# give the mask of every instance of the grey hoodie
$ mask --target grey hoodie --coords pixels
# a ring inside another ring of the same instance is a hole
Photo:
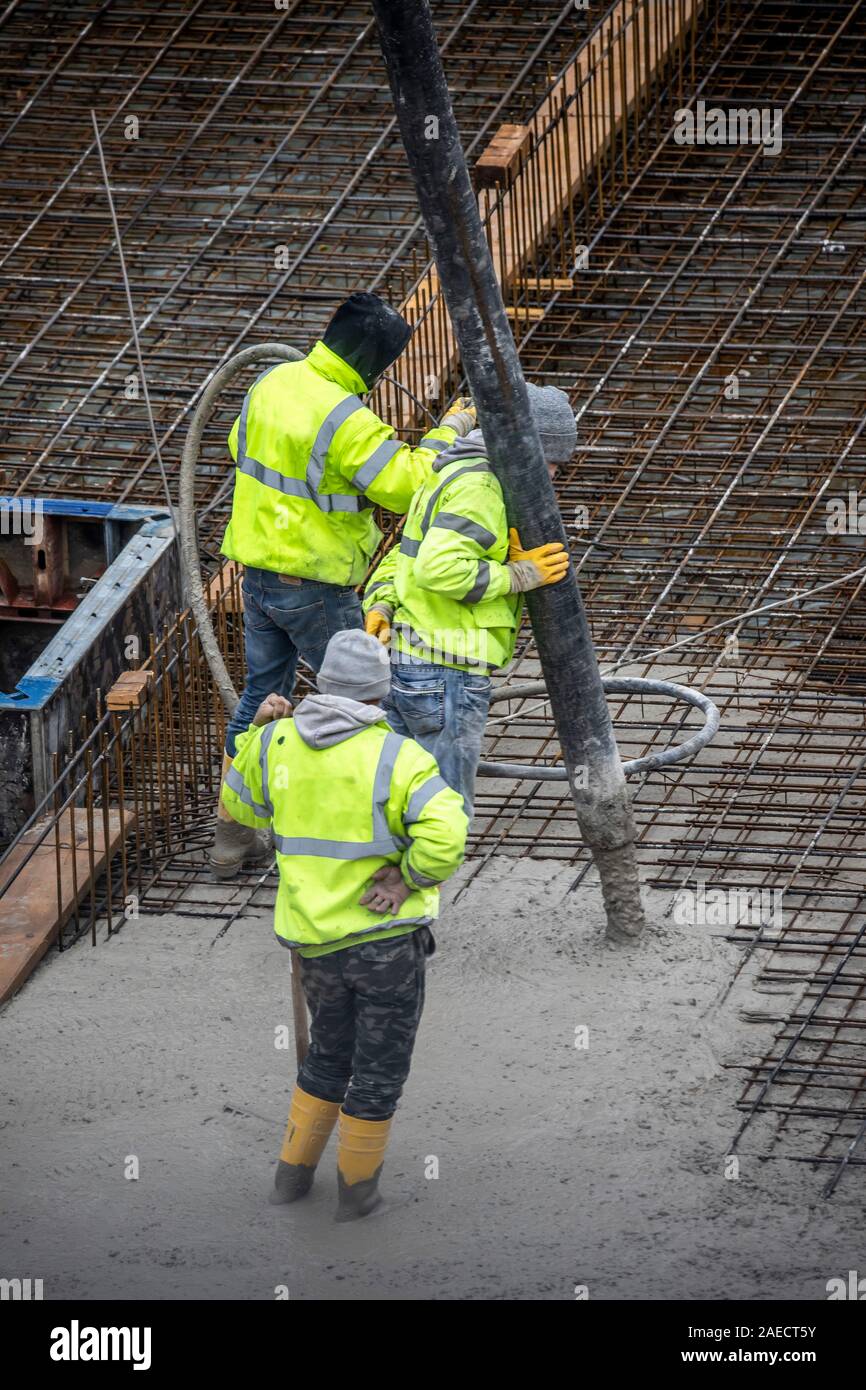
[[[488,452],[481,429],[476,427],[465,436],[456,438],[453,443],[439,453],[432,466],[434,472],[438,472],[447,464],[462,458],[473,457],[488,457]]]
[[[353,736],[362,730],[386,718],[386,712],[378,706],[364,704],[347,697],[320,693],[306,696],[297,707],[293,717],[296,730],[307,745],[313,748],[322,748],[334,745]]]

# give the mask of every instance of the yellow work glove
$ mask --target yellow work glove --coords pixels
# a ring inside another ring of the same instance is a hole
[[[456,399],[440,422],[441,426],[448,426],[456,430],[458,436],[463,437],[477,426],[477,411],[470,398],[461,398]]]
[[[565,577],[569,563],[568,552],[560,542],[549,543],[529,550],[523,549],[517,530],[512,527],[509,531],[509,555],[507,567],[511,578],[511,593],[526,592],[558,582]]]
[[[389,644],[391,632],[391,619],[393,615],[393,609],[388,605],[381,603],[372,606],[366,615],[365,626],[366,633],[377,638],[385,647]]]

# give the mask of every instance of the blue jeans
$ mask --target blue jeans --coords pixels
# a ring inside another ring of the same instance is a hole
[[[260,704],[272,692],[291,698],[299,655],[316,672],[321,664],[329,640],[337,631],[364,627],[360,602],[353,589],[306,579],[288,585],[276,573],[247,568],[243,580],[245,651],[247,674],[245,688],[227,730],[226,753],[234,758],[236,736],[248,728]]]
[[[402,656],[392,666],[392,683],[390,696],[385,706],[391,724],[397,732],[412,737],[436,758],[442,776],[449,785],[463,796],[465,813],[472,820],[475,779],[491,696],[490,678]]]

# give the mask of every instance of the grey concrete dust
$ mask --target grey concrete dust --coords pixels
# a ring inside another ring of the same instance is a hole
[[[240,921],[212,948],[216,923],[205,917],[141,917],[110,941],[52,956],[0,1017],[3,1066],[1,1275],[44,1279],[45,1297],[273,1299],[284,1286],[292,1299],[573,1299],[584,1285],[592,1299],[823,1299],[827,1279],[864,1265],[862,1191],[853,1173],[829,1203],[820,1197],[821,1178],[804,1164],[758,1161],[745,1145],[738,1180],[724,1175],[742,1074],[724,1066],[761,1053],[770,1026],[739,1021],[752,1000],[748,969],[721,1005],[740,953],[706,928],[677,927],[662,915],[668,898],[648,893],[648,934],[640,944],[607,944],[598,886],[566,895],[575,871],[565,864],[493,859],[449,907],[466,869],[447,893],[412,1076],[397,1117],[382,1183],[391,1205],[383,1215],[349,1227],[332,1222],[336,1193],[333,1150],[327,1152],[312,1194],[296,1207],[272,1207],[267,1203],[293,1079],[288,963],[263,913]]]

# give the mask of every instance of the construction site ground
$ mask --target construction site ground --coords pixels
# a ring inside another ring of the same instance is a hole
[[[273,939],[269,911],[246,915],[219,938],[212,915],[142,916],[93,950],[86,939],[48,960],[0,1016],[7,1085],[2,1143],[6,1156],[2,1266],[44,1280],[45,1298],[290,1299],[826,1299],[826,1282],[862,1265],[864,1222],[858,1185],[842,1183],[829,1202],[811,1164],[754,1156],[744,1141],[737,1178],[729,1156],[744,1062],[764,1050],[769,1026],[742,1020],[767,1010],[750,963],[729,986],[744,953],[717,928],[676,925],[667,893],[648,893],[649,930],[639,945],[607,944],[595,872],[573,893],[573,865],[504,856],[494,856],[468,885],[469,867],[447,888],[412,1074],[396,1118],[382,1183],[389,1206],[365,1223],[336,1225],[334,1151],[328,1150],[311,1197],[290,1208],[267,1204],[294,1074],[288,955]]]
[[[864,565],[866,318],[863,222],[865,5],[758,0],[623,0],[584,9],[561,0],[433,0],[446,74],[525,377],[567,390],[578,420],[579,447],[555,487],[603,673],[684,682],[717,702],[722,728],[695,759],[629,777],[650,927],[639,945],[606,944],[597,883],[564,782],[524,775],[479,781],[466,867],[447,889],[417,1053],[384,1167],[389,1209],[359,1226],[336,1226],[333,1151],[309,1199],[292,1209],[267,1204],[294,1076],[288,955],[272,938],[273,882],[218,886],[205,866],[226,728],[196,622],[161,606],[129,623],[135,657],[93,632],[95,679],[71,682],[89,708],[64,717],[38,826],[0,873],[0,994],[36,971],[1,1012],[0,1276],[43,1280],[45,1298],[557,1299],[826,1300],[828,1280],[866,1277],[862,1188],[866,1155],[866,569]],[[370,288],[404,311],[414,337],[370,402],[412,444],[467,385],[404,152],[371,7],[352,0],[274,6],[15,0],[0,17],[7,86],[0,296],[5,304],[0,496],[159,509],[176,493],[183,440],[208,379],[241,348],[277,340],[308,348],[345,294]],[[253,374],[223,393],[205,433],[195,489],[199,542],[219,646],[238,689],[246,676],[238,573],[219,558],[233,492],[225,441]],[[491,709],[484,758],[549,768],[561,756],[549,702],[512,695]],[[680,744],[702,721],[666,695],[610,694],[611,717],[624,761]],[[772,118],[772,138],[677,139],[682,112],[696,105]],[[5,788],[38,800],[23,708],[9,691]],[[724,898],[723,925],[678,925],[672,899],[709,891]],[[542,674],[527,626],[507,681],[517,688]],[[40,555],[19,538],[34,595]],[[503,163],[503,129],[523,148]],[[105,939],[131,902],[140,914]],[[105,840],[121,845],[102,875]]]

